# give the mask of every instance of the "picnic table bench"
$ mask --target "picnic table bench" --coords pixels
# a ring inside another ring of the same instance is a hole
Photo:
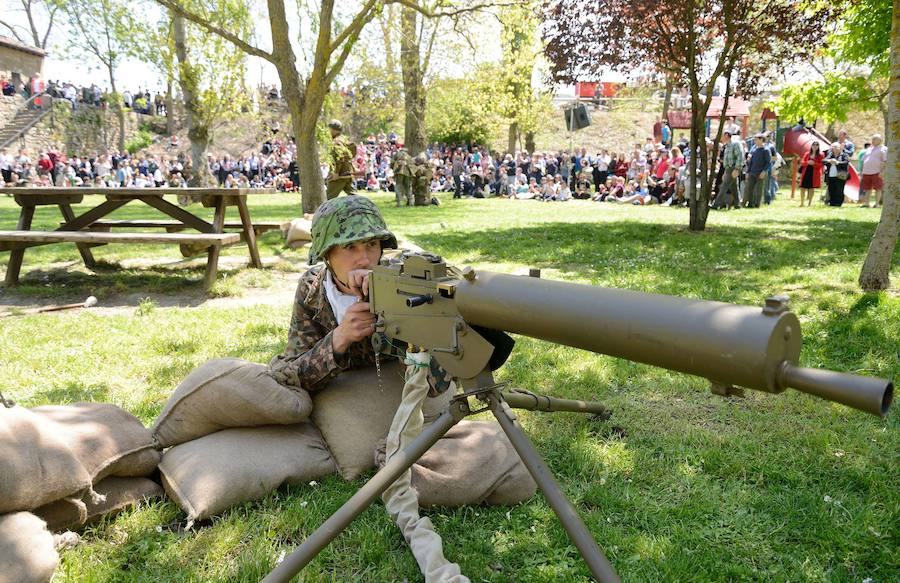
[[[219,256],[222,247],[242,242],[248,244],[251,265],[259,269],[262,265],[255,237],[265,231],[285,228],[287,223],[270,221],[253,224],[246,201],[248,195],[273,194],[275,189],[175,188],[52,188],[0,188],[0,194],[11,194],[21,209],[16,230],[0,230],[0,251],[11,251],[5,279],[7,286],[15,285],[18,281],[25,250],[30,247],[63,242],[75,243],[86,266],[90,268],[96,266],[90,248],[111,243],[164,244],[178,244],[185,255],[207,252],[207,261],[204,283],[207,288],[216,280]],[[125,220],[103,219],[109,214],[132,201],[139,201],[167,215],[171,219]],[[64,221],[53,231],[32,230],[31,226],[36,206],[58,206]],[[210,222],[164,199],[165,194],[198,197],[204,206],[214,208],[214,219]],[[82,202],[85,195],[103,195],[105,200],[77,217],[70,205]],[[225,222],[225,211],[228,206],[237,206],[241,221]],[[126,231],[113,233],[112,229],[162,228],[162,233]],[[226,233],[226,228],[239,230]],[[192,229],[197,233],[184,233]]]

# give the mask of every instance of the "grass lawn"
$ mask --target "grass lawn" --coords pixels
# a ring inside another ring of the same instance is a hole
[[[574,414],[521,413],[520,419],[624,581],[895,581],[900,579],[900,437],[896,412],[883,420],[792,391],[777,396],[753,392],[743,399],[724,399],[710,394],[705,380],[520,337],[516,350],[498,377],[515,385],[560,397],[599,399],[615,411],[610,422],[595,422]],[[458,264],[512,273],[540,267],[545,278],[755,305],[769,295],[787,292],[804,328],[803,365],[900,379],[900,262],[894,260],[894,292],[862,295],[855,284],[879,211],[854,208],[799,208],[783,194],[772,208],[712,214],[705,234],[687,232],[687,209],[622,206],[577,201],[549,204],[527,201],[446,199],[440,208],[393,208],[392,195],[375,195],[389,224],[403,237]],[[236,356],[264,363],[285,345],[290,303],[207,303],[201,288],[202,263],[180,263],[177,248],[112,246],[94,249],[104,264],[97,274],[85,272],[74,245],[53,245],[27,251],[20,288],[0,291],[0,304],[78,301],[92,293],[112,309],[0,318],[0,392],[26,406],[89,400],[117,403],[150,424],[175,386],[191,370],[212,357]],[[314,486],[286,488],[183,532],[184,515],[171,501],[147,504],[86,529],[79,545],[63,553],[56,581],[256,581],[351,496],[363,481],[347,484],[335,475]],[[513,508],[476,507],[427,510],[445,544],[445,553],[474,581],[586,581],[590,575],[542,496]],[[379,504],[366,511],[303,572],[303,581],[415,581],[423,579],[402,538]],[[262,237],[263,258],[279,257],[273,269],[225,271],[214,295],[265,295],[282,271],[292,278],[303,266],[305,252],[282,249],[277,232]],[[288,219],[300,213],[296,195],[272,195],[251,201],[254,219]],[[12,228],[19,211],[11,198],[0,198],[0,228]],[[35,229],[59,225],[56,209],[38,211]],[[174,305],[120,300],[144,294],[175,297]],[[130,205],[115,213],[118,218],[147,218],[150,211]],[[226,256],[246,257],[246,247],[235,247]]]

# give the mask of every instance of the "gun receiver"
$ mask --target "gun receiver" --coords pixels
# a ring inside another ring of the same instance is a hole
[[[890,380],[798,367],[802,338],[798,317],[789,311],[785,295],[768,298],[763,308],[637,292],[577,284],[450,267],[436,254],[404,254],[399,260],[384,262],[375,268],[369,280],[369,300],[378,320],[373,340],[377,345],[384,337],[429,349],[443,368],[464,383],[496,365],[495,345],[484,334],[493,330],[514,333],[702,377],[720,386],[738,386],[777,394],[792,388],[883,417],[891,405],[893,385]]]

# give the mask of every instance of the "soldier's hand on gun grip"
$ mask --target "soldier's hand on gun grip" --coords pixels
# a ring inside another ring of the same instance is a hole
[[[368,283],[371,270],[365,269],[356,269],[348,272],[347,280],[347,284],[353,293],[362,299],[366,299],[368,295]]]
[[[370,306],[368,302],[359,302],[348,308],[340,325],[334,330],[332,338],[333,352],[338,355],[344,354],[352,343],[366,339],[374,333],[376,317],[369,310]]]

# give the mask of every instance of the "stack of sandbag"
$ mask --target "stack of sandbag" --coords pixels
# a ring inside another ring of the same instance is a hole
[[[289,389],[278,384],[269,374],[266,366],[233,358],[211,360],[189,374],[169,399],[152,429],[153,435],[159,447],[166,449],[159,467],[163,485],[167,493],[186,513],[189,521],[211,517],[239,504],[266,496],[283,484],[300,484],[334,472],[334,463],[318,430],[307,421],[313,404],[305,391]]]
[[[105,403],[79,403],[74,405],[37,407],[30,410],[43,423],[56,428],[56,434],[63,438],[73,455],[89,476],[91,490],[80,496],[64,496],[34,510],[54,531],[77,528],[142,500],[162,496],[162,489],[146,477],[155,472],[161,457],[155,446],[151,433],[136,417],[114,405]]]
[[[49,530],[76,528],[107,513],[117,511],[144,498],[162,495],[161,487],[143,477],[154,473],[160,458],[149,431],[132,415],[111,404],[80,403],[75,405],[38,407],[33,409],[0,407],[0,581],[48,581],[58,559]],[[25,575],[6,563],[16,563]]]
[[[298,248],[309,244],[312,240],[311,231],[311,215],[304,215],[304,217],[291,220],[287,229],[283,233],[285,241],[285,245],[292,248]]]

